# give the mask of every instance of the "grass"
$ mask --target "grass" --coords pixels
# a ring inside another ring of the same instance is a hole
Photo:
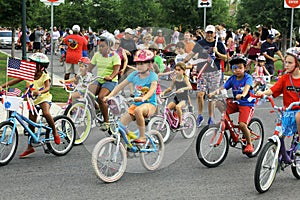
[[[53,96],[52,101],[55,102],[67,102],[69,93],[65,92],[64,88],[56,86],[52,86],[54,87],[51,87],[50,92],[52,95]],[[4,54],[0,52],[0,83],[1,85],[7,81],[6,73],[7,63],[7,56]],[[23,91],[25,90],[25,81],[23,81],[13,86],[14,88],[18,88]],[[12,80],[14,78],[8,78],[8,80]]]

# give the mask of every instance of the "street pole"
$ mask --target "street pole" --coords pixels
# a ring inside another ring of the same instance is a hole
[[[22,0],[22,37],[21,41],[22,47],[22,60],[26,60],[27,59],[26,50],[26,34],[27,36],[26,29],[26,0]]]
[[[206,26],[206,7],[204,7],[204,25],[203,30],[205,30]]]
[[[51,54],[50,59],[51,75],[51,86],[53,86],[53,54],[54,50],[53,41],[53,10],[54,10],[53,6],[53,2],[51,2]]]
[[[293,27],[294,13],[294,8],[292,8],[291,11],[291,20],[290,33],[290,37],[289,48],[293,47],[292,46],[292,42],[293,38],[292,40],[293,34]]]

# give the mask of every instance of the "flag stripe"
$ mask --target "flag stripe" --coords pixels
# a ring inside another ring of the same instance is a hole
[[[7,75],[11,77],[18,78],[25,80],[33,81],[35,72],[36,64],[32,62],[29,62],[25,60],[21,60],[9,57],[11,58],[8,59],[7,70]]]

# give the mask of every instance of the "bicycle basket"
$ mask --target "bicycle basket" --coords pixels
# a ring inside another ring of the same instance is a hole
[[[4,105],[3,103],[5,110],[13,111],[17,111],[19,108],[20,104],[23,100],[23,98],[14,96],[3,96],[4,101]]]
[[[296,113],[300,111],[300,110],[291,110],[293,111],[288,111],[284,112],[283,116],[282,117],[282,127],[283,135],[286,136],[291,136],[296,133],[297,133],[297,127],[295,117]]]
[[[119,115],[121,112],[120,105],[119,107],[120,104],[116,98],[114,97],[113,97],[109,99],[107,103],[108,103],[110,110],[114,115]]]

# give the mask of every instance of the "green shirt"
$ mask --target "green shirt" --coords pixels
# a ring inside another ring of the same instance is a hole
[[[106,76],[110,76],[114,70],[114,66],[117,65],[121,65],[121,60],[118,54],[114,52],[111,52],[107,57],[103,57],[98,51],[93,57],[91,61],[91,64],[96,65],[98,69],[97,72],[97,76],[105,77]],[[113,79],[111,80],[114,82],[118,82],[118,76],[117,76]],[[106,81],[102,79],[98,79],[99,83],[101,83],[101,84],[105,82]]]
[[[161,57],[157,55],[155,55],[154,60],[154,64],[155,62],[158,66],[160,72],[164,72],[165,69],[162,57]]]

